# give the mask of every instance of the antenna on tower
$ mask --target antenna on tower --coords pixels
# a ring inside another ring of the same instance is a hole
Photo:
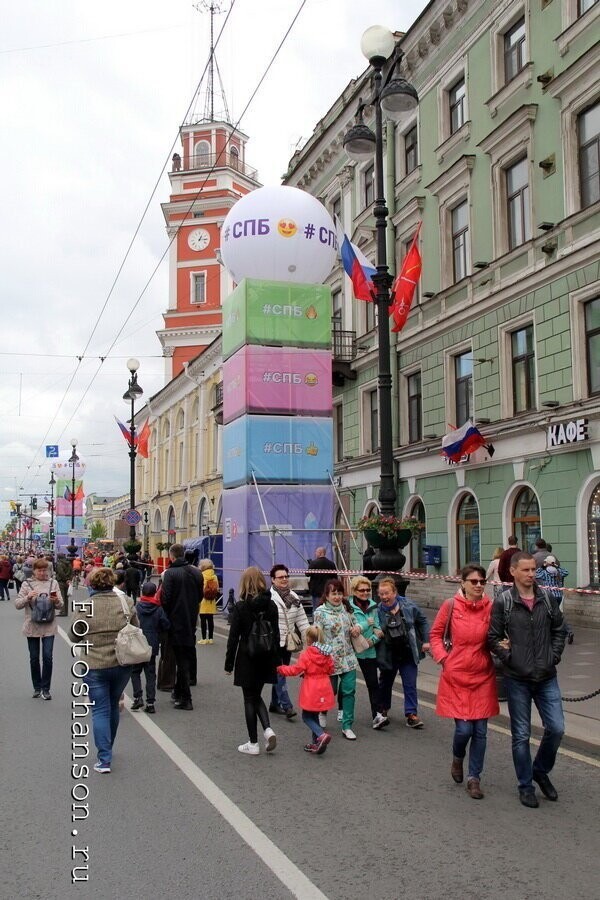
[[[225,92],[214,47],[214,16],[223,12],[222,5],[214,0],[200,0],[192,6],[199,12],[210,12],[210,49],[205,88],[205,93],[203,114],[201,120],[195,105],[191,118],[191,125],[199,121],[215,121],[215,110],[214,106],[215,96],[215,72],[218,80],[218,88],[217,93],[221,100],[223,110],[219,112],[219,118],[231,124],[231,120]],[[201,95],[203,85],[201,81],[198,89],[197,100]]]

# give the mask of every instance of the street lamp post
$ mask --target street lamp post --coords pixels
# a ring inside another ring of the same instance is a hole
[[[71,504],[71,531],[75,531],[75,479],[76,465],[79,461],[79,458],[76,452],[77,440],[76,438],[71,438],[72,454],[68,461],[72,466]],[[69,547],[67,549],[72,560],[76,556],[77,549],[74,536],[72,535]]]
[[[399,124],[414,112],[418,104],[418,95],[414,87],[403,78],[395,75],[395,69],[402,57],[391,31],[380,26],[373,26],[364,33],[361,42],[361,49],[371,65],[373,82],[373,96],[365,104],[360,99],[355,124],[344,136],[343,144],[348,156],[355,161],[366,161],[375,158],[375,184],[376,196],[373,210],[376,229],[376,273],[372,279],[375,290],[375,300],[378,316],[378,377],[380,484],[378,497],[381,514],[395,516],[397,495],[394,474],[392,418],[392,384],[389,313],[392,279],[388,269],[386,243],[388,210],[384,193],[383,150],[383,114]],[[385,551],[385,565],[388,570],[395,570],[404,564],[404,556],[397,551]],[[366,106],[373,106],[375,114],[375,133],[363,122],[363,112]],[[390,65],[388,74],[383,81],[383,67],[389,61]],[[384,568],[383,553],[379,551],[379,568]]]
[[[54,552],[54,487],[56,483],[56,479],[54,477],[54,473],[52,470],[51,475],[49,483],[51,490],[51,494],[50,513],[51,517],[49,533],[50,547],[53,554]]]
[[[22,536],[21,531],[21,510],[22,506],[21,502],[15,502],[16,511],[17,515],[17,547],[20,552],[21,548],[21,540]]]
[[[135,463],[137,454],[135,420],[135,412],[134,408],[135,400],[143,394],[143,390],[137,380],[137,371],[140,365],[138,360],[134,358],[130,358],[127,362],[127,367],[130,373],[128,389],[122,397],[126,402],[130,401],[131,405],[130,430],[130,439],[128,443],[129,448],[130,468],[130,509],[135,511]],[[130,525],[130,529],[129,540],[135,542],[136,540],[136,525]]]

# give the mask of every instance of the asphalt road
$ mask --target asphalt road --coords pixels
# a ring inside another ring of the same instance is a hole
[[[365,687],[359,686],[355,744],[344,740],[335,725],[333,741],[324,757],[303,753],[307,732],[300,720],[273,722],[279,740],[275,753],[245,758],[235,748],[246,738],[240,692],[223,672],[224,639],[219,628],[214,646],[198,646],[199,684],[194,690],[194,712],[177,712],[160,692],[156,716],[123,712],[111,775],[71,779],[71,653],[65,640],[57,637],[51,702],[32,700],[26,641],[20,632],[22,615],[9,603],[0,603],[0,621],[3,697],[0,732],[2,821],[0,832],[0,899],[45,900],[70,897],[141,900],[166,894],[177,900],[313,898],[394,900],[405,895],[415,900],[586,898],[600,897],[597,817],[600,804],[599,760],[562,754],[554,771],[559,803],[542,802],[537,811],[519,805],[507,734],[489,733],[483,801],[474,801],[449,778],[451,724],[424,707],[425,730],[415,732],[404,727],[400,695],[395,697],[392,726],[383,732],[372,732]],[[71,820],[72,789],[88,793],[89,817],[77,823]],[[89,880],[71,884],[72,868],[88,865],[77,874]],[[88,860],[79,852],[72,859],[72,848],[87,848]],[[90,744],[89,767],[96,759]]]

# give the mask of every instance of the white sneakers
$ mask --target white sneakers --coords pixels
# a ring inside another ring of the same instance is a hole
[[[342,733],[345,739],[353,741],[357,739],[357,738],[356,734],[352,731],[353,730],[349,728],[347,729],[342,729]]]
[[[277,740],[273,729],[269,727],[264,732],[264,737],[266,742],[265,747],[266,752],[269,752],[275,749]]]
[[[389,719],[385,716],[378,712],[375,716],[373,720],[372,728],[375,730],[379,730],[385,726],[389,725]]]
[[[248,741],[248,742],[238,746],[238,752],[249,755],[259,755],[260,750],[258,743],[252,743]]]
[[[342,722],[343,720],[343,710],[339,710],[338,708],[337,716],[337,720],[338,722]]]
[[[322,728],[326,728],[327,724],[327,714],[322,712],[318,714],[318,718],[319,724]]]

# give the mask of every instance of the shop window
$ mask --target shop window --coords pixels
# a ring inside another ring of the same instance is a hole
[[[590,500],[588,511],[588,549],[590,580],[590,584],[596,588],[600,587],[600,483],[594,491]]]
[[[457,513],[456,525],[457,533],[457,557],[458,569],[470,563],[480,564],[480,533],[478,504],[474,496],[466,494],[461,501]]]
[[[511,533],[517,537],[518,545],[523,551],[530,552],[535,551],[535,542],[541,535],[541,529],[539,505],[536,494],[530,488],[523,488],[515,499],[511,524]]]

